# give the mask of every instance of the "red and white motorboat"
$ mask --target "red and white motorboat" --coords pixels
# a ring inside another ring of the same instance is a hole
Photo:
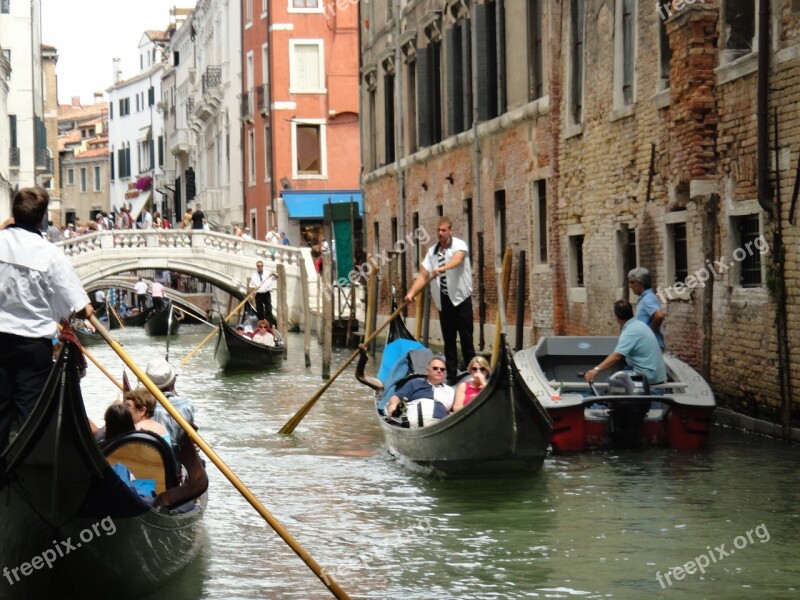
[[[552,449],[555,453],[578,452],[593,448],[616,447],[628,448],[658,446],[681,450],[693,450],[702,447],[707,441],[716,404],[711,388],[698,372],[674,356],[664,354],[668,379],[666,383],[650,386],[642,376],[627,370],[621,364],[597,374],[594,385],[585,382],[584,373],[598,364],[615,349],[617,337],[583,336],[543,337],[537,345],[517,352],[513,360],[523,379],[553,420]]]

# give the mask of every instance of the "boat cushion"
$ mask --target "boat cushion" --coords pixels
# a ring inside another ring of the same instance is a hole
[[[178,484],[178,471],[173,452],[169,444],[160,436],[148,431],[133,431],[109,440],[102,450],[109,464],[122,463],[131,473],[136,480],[145,480],[150,479],[155,481],[155,492],[158,494]]]

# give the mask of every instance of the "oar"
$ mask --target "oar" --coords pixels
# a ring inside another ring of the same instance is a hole
[[[241,494],[266,521],[273,529],[309,567],[328,588],[336,598],[349,600],[349,595],[321,567],[267,509],[263,505],[197,432],[175,408],[163,393],[135,363],[119,344],[111,336],[95,316],[91,316],[90,320],[102,337],[143,384],[156,398],[170,415],[183,429],[188,436],[205,454]]]
[[[110,303],[106,303],[108,307],[120,326],[121,329],[124,329],[125,327],[124,323],[121,320],[117,313],[113,307]]]
[[[296,414],[288,420],[279,431],[279,433],[286,434],[291,434],[304,417],[334,381],[349,365],[360,353],[360,349],[354,352],[337,371],[310,400],[305,403]],[[390,315],[390,317],[359,345],[366,348],[373,339],[390,323],[394,320],[409,303],[405,301]],[[429,277],[428,281],[425,284],[415,295],[415,297],[424,290],[433,278]]]
[[[185,365],[197,351],[199,351],[217,332],[216,328],[213,331],[209,333],[203,341],[180,361],[180,365]],[[246,296],[239,305],[223,319],[227,321],[232,316],[256,293],[257,289],[256,288]]]
[[[115,377],[96,360],[86,348],[82,348],[84,355],[103,373],[122,391],[126,391],[124,385],[114,378]]]

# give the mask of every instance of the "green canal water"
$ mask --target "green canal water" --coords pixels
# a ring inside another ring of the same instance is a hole
[[[200,433],[281,523],[353,598],[395,599],[482,598],[800,598],[800,448],[716,427],[708,448],[700,452],[610,452],[547,458],[542,471],[534,476],[463,481],[431,480],[405,471],[387,453],[372,412],[370,394],[347,372],[338,379],[290,437],[275,432],[322,384],[320,347],[312,340],[312,368],[304,368],[302,334],[289,335],[289,360],[270,373],[218,375],[211,341],[178,373],[177,390],[194,400]],[[331,598],[325,587],[209,462],[210,489],[203,550],[197,561],[151,600],[178,599]],[[98,423],[117,390],[94,366],[82,383],[88,414]],[[138,364],[165,353],[165,340],[147,338],[142,330],[130,329],[115,333]],[[183,327],[170,346],[170,360],[177,364],[210,330],[203,325]],[[124,366],[107,346],[89,348],[118,378]],[[333,372],[350,353],[339,349],[333,356]]]

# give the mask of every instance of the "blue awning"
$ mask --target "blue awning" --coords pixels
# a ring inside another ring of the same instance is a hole
[[[290,219],[323,219],[323,206],[329,202],[333,204],[346,203],[353,201],[358,205],[357,217],[361,216],[363,209],[361,191],[299,191],[283,190],[281,194]]]

